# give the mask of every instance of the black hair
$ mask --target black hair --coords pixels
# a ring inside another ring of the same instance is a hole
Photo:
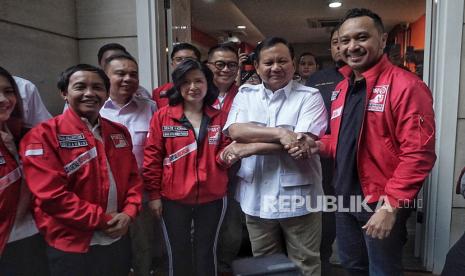
[[[379,16],[379,15],[375,13],[368,9],[362,8],[355,8],[347,11],[347,12],[343,18],[341,24],[339,25],[341,25],[347,20],[353,18],[361,17],[366,16],[371,18],[374,22],[375,27],[376,27],[381,34],[385,32],[384,30],[384,26],[382,20]]]
[[[20,95],[18,87],[13,77],[7,70],[0,66],[0,76],[4,76],[13,88],[16,99],[16,103],[14,108],[9,118],[6,122],[7,125],[14,137],[16,142],[18,142],[20,137],[22,133],[24,118],[22,99]]]
[[[301,54],[300,55],[298,59],[299,62],[300,60],[303,56],[311,56],[315,59],[315,63],[317,59],[315,55],[310,52],[305,52]]]
[[[103,70],[99,68],[92,65],[86,64],[78,64],[68,68],[60,74],[57,84],[57,88],[62,92],[66,92],[68,88],[69,82],[70,77],[75,73],[79,71],[86,71],[96,73],[103,81],[107,92],[109,91],[110,87],[110,81],[109,79]]]
[[[183,102],[184,100],[181,94],[180,88],[183,83],[187,73],[193,70],[200,70],[204,75],[207,81],[207,92],[205,98],[203,99],[203,103],[211,106],[215,102],[218,96],[219,92],[217,88],[213,82],[213,74],[211,70],[204,64],[192,59],[186,59],[176,67],[172,74],[172,79],[175,86],[167,92],[169,100],[169,105],[174,106]]]
[[[218,44],[210,48],[208,52],[208,60],[210,60],[212,58],[213,54],[219,51],[225,51],[234,53],[238,59],[238,55],[237,50],[231,43],[220,43],[222,44]]]
[[[258,44],[254,51],[256,60],[258,63],[260,59],[260,55],[261,51],[265,50],[274,46],[280,43],[285,45],[289,50],[291,57],[292,60],[294,60],[294,50],[290,43],[285,39],[284,38],[276,37],[269,37],[271,38],[266,38],[265,40]]]
[[[199,62],[201,58],[201,54],[199,50],[194,45],[187,43],[180,43],[175,45],[174,46],[171,55],[171,60],[173,60],[174,56],[178,51],[185,50],[189,50],[193,51],[193,52]]]
[[[340,24],[331,29],[330,36],[329,41],[330,39],[330,45],[332,42],[332,38],[335,32],[338,32],[340,25]]]
[[[100,48],[97,55],[98,59],[98,64],[100,64],[102,58],[105,52],[109,51],[110,50],[119,50],[123,52],[124,53],[129,55],[129,53],[126,49],[125,47],[118,43],[108,43],[110,44],[106,44],[101,47]]]
[[[134,57],[128,54],[122,53],[124,54],[118,54],[112,55],[105,60],[104,65],[105,63],[104,69],[106,69],[106,67],[111,61],[116,60],[128,60],[133,61],[138,67],[138,64]]]

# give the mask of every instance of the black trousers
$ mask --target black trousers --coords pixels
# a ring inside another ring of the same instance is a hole
[[[465,275],[465,232],[462,236],[454,245],[449,251],[446,257],[446,261],[443,270],[441,274],[443,276],[458,276]]]
[[[65,252],[49,246],[47,248],[48,261],[52,276],[127,276],[130,270],[131,252],[129,237],[125,236],[119,240],[109,245],[95,245],[90,247],[88,253],[75,253]]]
[[[169,269],[170,275],[181,276],[191,275],[208,276],[216,274],[216,246],[219,232],[226,209],[227,203],[226,196],[223,199],[203,204],[193,205],[188,205],[169,200],[163,200],[163,219],[162,223],[169,260]]]
[[[47,261],[46,250],[46,244],[43,238],[40,234],[38,234],[16,241],[7,244],[0,258],[0,276],[28,276],[32,275],[39,276],[46,276],[50,275]]]

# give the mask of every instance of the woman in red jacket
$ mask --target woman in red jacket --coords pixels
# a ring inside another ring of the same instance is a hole
[[[222,157],[223,150],[230,141],[221,133],[227,115],[211,106],[219,94],[213,83],[213,74],[206,66],[196,61],[188,59],[178,66],[171,75],[175,86],[169,92],[169,105],[162,108],[153,116],[145,148],[143,173],[145,188],[149,195],[149,207],[156,216],[161,217],[168,251],[170,275],[215,275],[216,265],[216,243],[218,234],[226,208],[227,168],[231,162],[224,161]],[[194,232],[191,243],[191,228],[193,222]]]
[[[0,66],[0,275],[48,275],[48,271],[45,253],[45,244],[36,227],[30,210],[31,194],[24,182],[19,160],[17,146],[24,131],[22,101],[16,83],[8,71]]]

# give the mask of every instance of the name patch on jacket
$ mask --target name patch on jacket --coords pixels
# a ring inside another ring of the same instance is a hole
[[[111,134],[110,137],[116,149],[117,148],[122,148],[130,146],[126,139],[124,135],[122,134]]]
[[[389,85],[383,85],[379,86],[375,86],[373,89],[372,93],[368,102],[367,109],[368,111],[383,112],[384,112],[385,104],[386,102]]]
[[[331,101],[332,101],[336,100],[341,90],[336,90],[332,92],[331,97]]]
[[[335,109],[332,111],[331,120],[340,116],[341,116],[342,112],[343,106],[339,106],[341,107]]]
[[[221,132],[221,128],[220,125],[214,125],[209,127],[208,128],[208,143],[211,144],[217,145],[219,142]]]
[[[71,134],[67,135],[59,134],[57,135],[60,147],[65,148],[74,148],[88,146],[88,144],[83,133],[79,133],[81,134]]]
[[[187,137],[188,135],[188,130],[186,127],[182,126],[163,126],[162,129],[164,138],[183,137]]]

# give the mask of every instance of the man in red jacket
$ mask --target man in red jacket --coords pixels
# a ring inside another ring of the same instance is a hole
[[[142,180],[139,175],[135,158],[132,152],[131,138],[126,127],[98,116],[100,109],[108,97],[110,84],[108,78],[102,70],[90,65],[80,64],[69,68],[62,73],[58,86],[69,107],[64,113],[37,126],[28,132],[20,143],[20,154],[27,183],[35,199],[33,205],[35,222],[48,244],[47,253],[51,275],[116,275],[127,276],[129,272],[130,256],[129,242],[125,237],[130,223],[136,216],[140,208]]]
[[[360,206],[362,210],[338,211],[336,215],[337,238],[339,254],[342,264],[350,275],[402,275],[402,249],[406,239],[406,231],[405,224],[409,214],[408,207],[415,198],[435,162],[435,127],[432,96],[427,86],[415,75],[392,64],[383,53],[387,37],[380,17],[367,9],[352,9],[346,14],[339,29],[340,52],[348,66],[342,67],[340,71],[345,79],[339,83],[332,94],[331,133],[316,143],[322,155],[332,156],[335,160],[335,173],[333,181],[336,195],[344,201],[337,206],[349,207],[351,199],[363,199],[367,204]]]
[[[172,70],[174,70],[181,62],[187,58],[196,59],[194,60],[200,61],[201,55],[200,51],[194,46],[188,43],[179,43],[174,46],[171,55],[171,62]],[[159,87],[155,88],[152,93],[152,99],[156,102],[158,110],[159,109],[164,106],[168,105],[168,100],[166,92],[173,87],[173,82],[168,82]]]

